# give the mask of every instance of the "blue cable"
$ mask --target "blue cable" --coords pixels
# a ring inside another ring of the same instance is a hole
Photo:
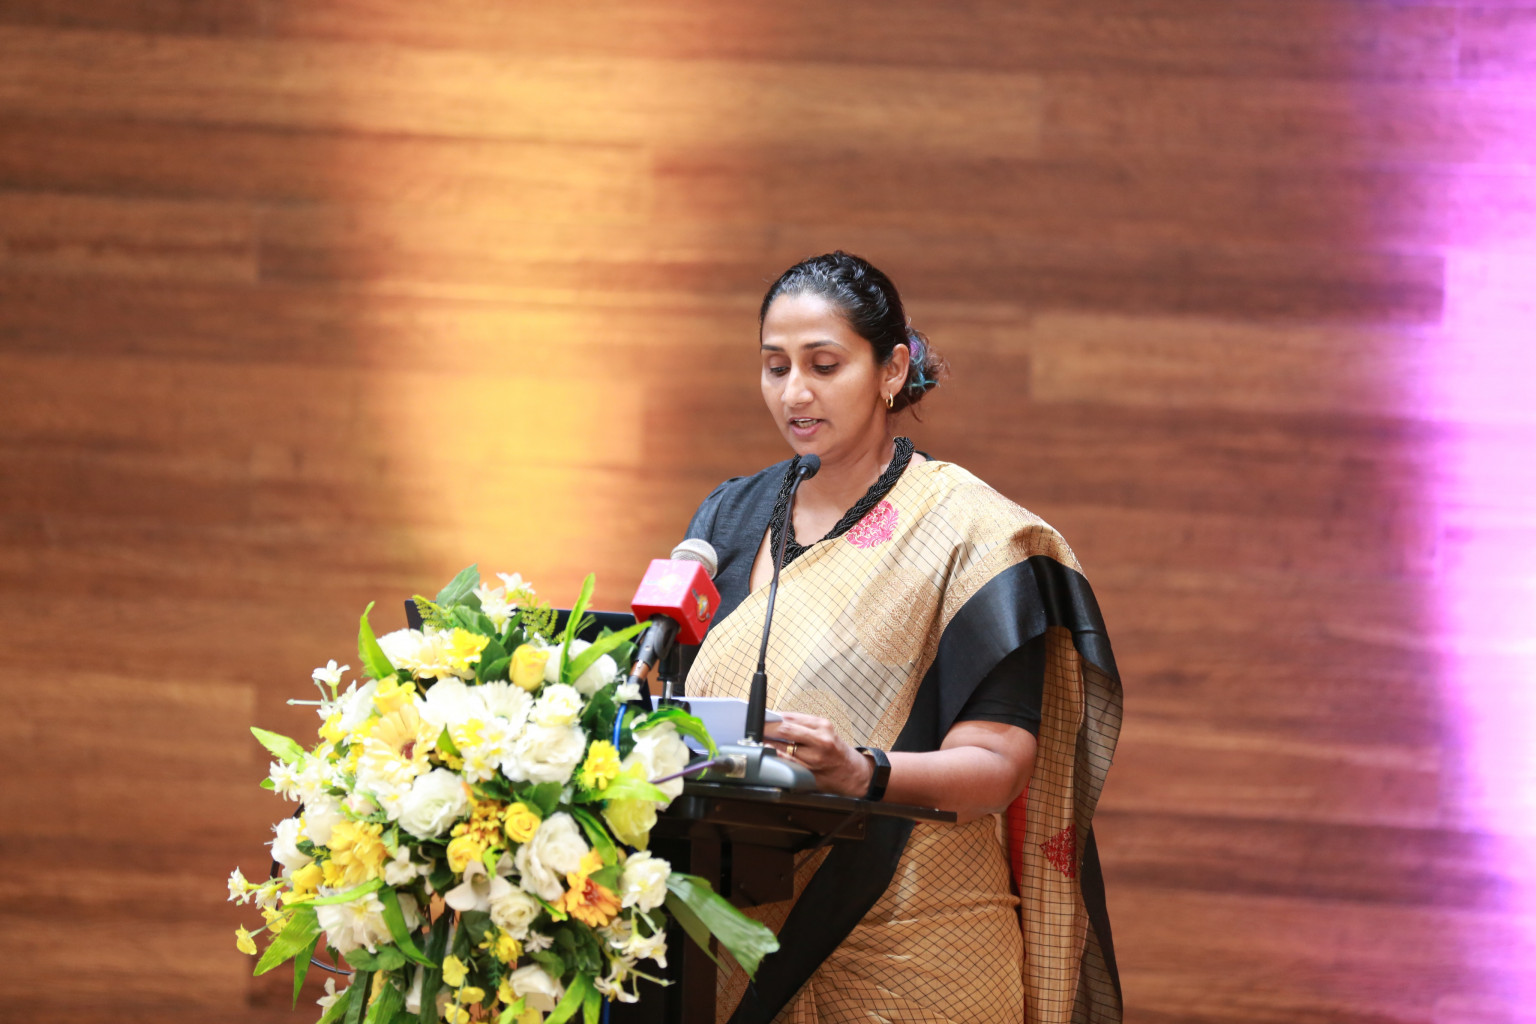
[[[621,728],[628,710],[628,704],[620,706],[618,714],[616,716],[612,734],[612,742],[615,748],[619,747]]]

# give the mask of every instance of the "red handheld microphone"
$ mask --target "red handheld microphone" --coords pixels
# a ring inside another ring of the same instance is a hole
[[[690,539],[680,543],[669,558],[652,561],[632,600],[632,609],[637,621],[650,620],[651,624],[643,636],[628,679],[639,684],[646,673],[669,652],[675,643],[694,645],[701,643],[719,606],[721,596],[711,580],[717,564],[713,548],[704,541]]]

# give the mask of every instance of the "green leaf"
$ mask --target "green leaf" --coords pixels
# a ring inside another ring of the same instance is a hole
[[[423,955],[413,941],[407,928],[397,893],[393,888],[387,886],[380,891],[380,899],[384,907],[383,917],[395,944],[410,961],[423,966],[436,966],[433,962]]]
[[[563,959],[556,953],[551,950],[543,950],[529,955],[529,958],[542,966],[552,977],[559,978],[565,974],[568,968]]]
[[[610,781],[605,789],[593,794],[604,801],[632,799],[650,800],[661,803],[669,802],[667,794],[657,786],[646,780],[625,771]]]
[[[606,866],[617,862],[617,848],[602,823],[591,812],[573,806],[570,813],[582,827],[590,843],[600,854]]]
[[[346,961],[354,970],[375,972],[394,970],[405,965],[407,958],[403,951],[392,945],[379,946],[376,953],[370,953],[362,947],[344,954]]]
[[[640,633],[649,626],[649,620],[618,631],[601,636],[569,664],[569,679],[577,679],[601,657]],[[567,677],[562,673],[562,679]]]
[[[602,1004],[602,994],[593,986],[586,994],[583,1006],[584,1016],[584,1024],[599,1024]]]
[[[338,998],[325,1011],[315,1024],[334,1024],[346,1011],[350,1003],[350,988],[338,994]]]
[[[394,675],[396,670],[380,646],[368,619],[374,603],[371,601],[360,618],[358,644],[359,656],[363,662],[365,669],[371,678],[382,680]]]
[[[497,1019],[497,1024],[512,1024],[524,1011],[526,1007],[526,1001],[523,997],[505,1007]]]
[[[314,952],[321,938],[318,932],[303,952],[294,958],[294,966],[293,1008],[296,1008],[298,999],[304,982],[312,962]]]
[[[672,723],[679,733],[693,738],[706,747],[711,757],[717,756],[718,750],[717,746],[701,719],[684,711],[680,708],[668,706],[659,708],[646,716],[644,720],[633,728],[637,732],[647,730],[668,722]]]
[[[269,791],[275,791],[275,785],[270,778],[265,778],[259,783],[259,787]]]
[[[477,674],[480,681],[485,682],[508,681],[511,656],[506,654],[488,661],[483,652],[481,661],[477,666]]]
[[[254,975],[262,975],[297,955],[301,951],[311,946],[312,941],[321,931],[316,913],[309,904],[301,904],[280,933],[273,940],[264,952],[254,971]]]
[[[469,597],[480,582],[477,564],[473,564],[458,573],[439,593],[436,598],[436,603],[444,608],[464,602]]]
[[[577,599],[570,612],[562,641],[560,671],[558,677],[563,682],[570,683],[575,677],[569,674],[570,654],[572,643],[578,633],[581,619],[591,598],[595,585],[595,575],[588,573]]]
[[[719,967],[720,962],[710,947],[710,932],[708,927],[698,915],[679,897],[669,891],[665,906],[693,942]]]
[[[303,905],[309,907],[347,903],[361,896],[379,889],[385,885],[381,878],[376,878],[346,891],[325,897],[319,897],[306,901]]]
[[[562,1000],[545,1020],[543,1024],[563,1024],[574,1016],[576,1012],[583,1009],[588,992],[596,992],[590,979],[584,974],[578,973],[567,988]]]
[[[776,936],[764,925],[748,917],[715,892],[703,878],[673,871],[667,882],[669,893],[666,904],[691,936],[698,940],[679,908],[684,908],[726,948],[750,977],[754,977],[762,957],[777,950],[779,946]]]
[[[561,783],[550,782],[519,788],[518,793],[518,800],[528,807],[537,811],[541,818],[548,818],[555,810],[558,805],[562,789]]]
[[[353,975],[353,983],[349,990],[345,1020],[345,1024],[359,1024],[363,1009],[367,1004],[371,987],[372,977],[371,972],[359,971]]]
[[[460,913],[460,934],[466,938],[466,953],[460,957],[468,962],[470,955],[468,951],[468,946],[478,946],[485,941],[486,934],[491,925],[491,919],[489,913],[484,911],[468,911]]]
[[[396,1014],[403,1011],[405,1001],[403,993],[393,984],[386,982],[381,988],[377,997],[368,1008],[364,1024],[393,1024]]]
[[[445,726],[438,739],[436,745],[438,749],[451,756],[456,757],[462,756],[451,736],[447,727]]]
[[[421,1007],[418,1019],[420,1024],[437,1024],[436,996],[441,986],[442,974],[440,965],[424,970]],[[444,912],[434,921],[427,945],[427,956],[435,965],[439,965],[446,955],[453,918],[453,914]]]
[[[252,726],[250,730],[253,735],[267,750],[286,764],[292,763],[305,755],[303,748],[294,740],[280,734]],[[273,788],[269,784],[265,788]]]

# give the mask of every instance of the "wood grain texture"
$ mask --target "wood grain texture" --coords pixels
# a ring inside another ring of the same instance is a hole
[[[900,282],[911,314],[955,368],[909,430],[927,452],[959,462],[1063,529],[1097,589],[1127,686],[1127,730],[1103,803],[1100,835],[1130,1022],[1401,1024],[1529,1022],[1536,958],[1520,904],[1536,883],[1489,820],[1445,665],[1467,655],[1437,619],[1436,598],[1475,534],[1536,550],[1536,464],[1513,456],[1490,492],[1457,453],[1530,450],[1536,426],[1512,399],[1497,416],[1437,387],[1451,333],[1510,326],[1465,304],[1472,285],[1518,311],[1536,258],[1535,109],[1529,2],[1304,0],[779,4],[357,0],[11,0],[0,7],[0,603],[6,610],[4,748],[13,754],[0,806],[0,1021],[69,1016],[127,1022],[294,1021],[286,978],[250,979],[222,881],[237,863],[254,876],[282,804],[256,788],[267,763],[245,726],[307,734],[314,713],[286,704],[329,657],[349,663],[358,612],[371,600],[381,629],[401,626],[400,599],[438,586],[463,564],[523,573],[562,604],[595,568],[599,604],[617,608],[715,483],[783,457],[757,391],[756,308],[771,277],[802,256],[839,247],[866,255]],[[1519,566],[1493,566],[1489,609],[1528,586]],[[1516,677],[1518,649],[1476,651],[1482,671]]]

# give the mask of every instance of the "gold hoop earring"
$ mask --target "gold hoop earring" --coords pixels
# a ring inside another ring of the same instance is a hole
[[[894,405],[894,393],[885,395],[885,403],[888,410],[892,410]]]

